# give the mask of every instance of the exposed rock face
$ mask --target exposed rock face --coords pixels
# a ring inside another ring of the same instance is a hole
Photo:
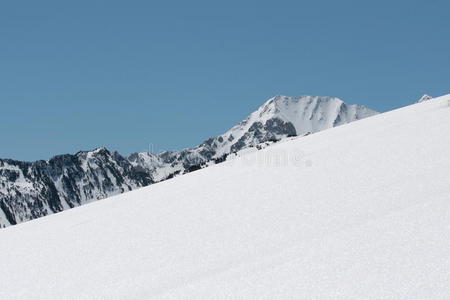
[[[176,152],[166,152],[159,154],[143,152],[124,157],[116,152],[111,152],[104,148],[81,152],[74,155],[59,155],[47,161],[27,162],[0,159],[0,227],[8,226],[54,213],[90,202],[128,191],[199,169],[207,165],[224,161],[228,154],[269,141],[277,141],[286,137],[312,133],[371,116],[378,113],[362,106],[346,104],[338,98],[309,96],[297,97],[277,96],[269,99],[266,103],[244,120],[224,134],[207,140],[196,147]]]
[[[39,161],[31,163],[11,160],[0,160],[0,205],[4,215],[0,214],[0,225],[11,225],[57,212],[120,193],[153,183],[148,173],[135,167],[126,159],[116,153],[112,153],[102,147],[93,151],[85,152],[80,152],[74,155],[63,155],[57,156],[47,161]]]

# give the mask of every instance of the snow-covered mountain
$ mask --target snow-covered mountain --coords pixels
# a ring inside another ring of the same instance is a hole
[[[103,147],[93,151],[81,152],[74,155],[64,155],[56,156],[47,161],[27,162],[0,159],[0,227],[18,223],[37,218],[87,203],[91,201],[101,199],[153,183],[149,174],[135,167],[131,163],[116,152],[112,153]]]
[[[228,154],[269,141],[275,142],[290,136],[302,136],[371,116],[378,113],[360,105],[349,105],[338,98],[332,97],[310,96],[295,97],[281,96],[275,96],[267,101],[258,109],[241,122],[222,135],[209,139],[196,147],[177,152],[167,152],[157,155],[145,152],[133,154],[128,158],[133,165],[142,167],[151,173],[156,182],[171,174],[182,173],[190,168],[197,168],[211,161],[222,161]]]
[[[416,102],[419,103],[433,99],[433,97],[426,94],[425,94]]]
[[[27,162],[0,159],[0,227],[18,223],[40,217],[128,191],[199,169],[209,165],[224,161],[229,154],[266,142],[275,142],[287,137],[306,135],[374,115],[378,113],[361,105],[348,105],[338,98],[311,96],[295,97],[277,96],[270,99],[244,120],[222,135],[209,139],[196,147],[183,150],[156,154],[145,152],[135,153],[125,157],[104,148],[80,152],[74,155],[59,155],[47,161]]]
[[[244,156],[163,182],[26,223],[0,230],[0,299],[227,299],[450,299],[450,190],[449,177],[450,163],[449,148],[450,108],[448,95],[300,138],[289,138],[258,151],[254,147]],[[269,164],[259,158],[291,156],[290,164]]]

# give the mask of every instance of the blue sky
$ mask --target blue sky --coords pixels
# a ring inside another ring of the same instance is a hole
[[[382,112],[409,104],[424,93],[436,96],[450,92],[450,1],[182,1],[34,1],[6,0],[0,2],[0,157],[27,160],[47,159],[53,155],[104,146],[124,154],[146,150],[150,142],[156,151],[182,148],[196,145],[207,138],[224,132],[275,94],[337,96],[347,102],[362,104]]]

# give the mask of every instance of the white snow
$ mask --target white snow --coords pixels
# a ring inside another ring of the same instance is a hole
[[[166,179],[169,175],[182,174],[186,171],[186,163],[197,164],[203,163],[207,165],[214,164],[211,159],[222,158],[229,155],[234,156],[233,152],[240,151],[254,146],[267,140],[268,136],[277,140],[286,139],[288,134],[284,131],[277,130],[276,126],[270,128],[264,127],[271,121],[280,121],[294,126],[295,131],[290,134],[299,136],[320,131],[378,114],[379,113],[360,105],[350,105],[335,97],[321,96],[305,96],[293,97],[280,95],[271,98],[237,125],[223,134],[208,140],[196,147],[185,149],[179,152],[165,152],[157,154],[147,152],[133,153],[128,160],[136,167],[142,167],[151,173],[152,179],[156,182]],[[279,130],[281,124],[277,124]]]
[[[449,95],[417,104],[307,136],[276,144],[223,163],[138,190],[8,228],[0,230],[0,299],[446,299],[450,298],[450,118]]]
[[[426,101],[433,99],[433,97],[426,94],[425,94],[416,102],[418,103]]]
[[[276,117],[286,122],[290,122],[294,125],[297,135],[302,135],[306,133],[313,133],[364,118],[377,114],[377,112],[360,105],[347,105],[340,99],[335,97],[319,96],[305,96],[293,97],[280,95],[271,98],[255,112],[254,112],[243,121],[222,135],[223,143],[216,156],[220,156],[225,153],[230,153],[230,149],[233,143],[243,136],[255,122],[260,122],[264,123],[268,120]],[[232,142],[228,141],[232,135]],[[346,110],[341,112],[341,107]]]

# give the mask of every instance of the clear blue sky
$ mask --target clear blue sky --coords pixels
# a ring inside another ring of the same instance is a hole
[[[149,143],[154,143],[155,150],[176,149],[197,145],[206,138],[220,134],[239,121],[273,95],[282,94],[295,96],[308,94],[336,96],[350,103],[359,103],[382,112],[406,105],[426,93],[436,96],[450,92],[450,1],[444,1],[210,1],[45,1],[3,0],[0,4],[0,157],[24,160],[47,159],[53,155],[104,146],[125,154],[146,149]]]

